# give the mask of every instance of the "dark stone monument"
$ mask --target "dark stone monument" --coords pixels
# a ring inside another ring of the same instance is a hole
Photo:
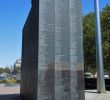
[[[81,1],[79,0],[32,0],[32,7],[25,25],[23,31],[23,38],[22,59],[22,69],[21,67],[22,76],[21,93],[25,100],[84,100],[84,90],[83,69],[83,41],[82,26]]]

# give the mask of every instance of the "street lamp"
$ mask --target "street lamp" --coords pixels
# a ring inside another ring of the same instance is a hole
[[[100,93],[105,93],[105,83],[104,74],[103,61],[102,46],[102,37],[101,33],[100,20],[100,15],[99,4],[99,0],[94,0],[95,12],[95,20],[96,34],[96,52],[97,56],[96,54],[97,62],[97,92]]]

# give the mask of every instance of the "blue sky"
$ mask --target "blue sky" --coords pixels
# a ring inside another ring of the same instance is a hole
[[[31,4],[31,0],[0,0],[0,65],[3,66],[8,66],[13,65],[13,64],[17,58],[20,58],[21,54],[22,35],[22,29],[28,14]],[[94,6],[92,5],[94,5],[93,1],[95,0],[82,0],[83,15],[84,15],[94,10]],[[100,2],[100,8],[103,8],[108,2],[110,5],[110,0],[99,0]]]
[[[84,15],[92,11],[94,11],[94,0],[82,0],[82,9],[83,15]],[[107,4],[109,4],[110,6],[110,0],[99,0],[100,6],[100,10]]]

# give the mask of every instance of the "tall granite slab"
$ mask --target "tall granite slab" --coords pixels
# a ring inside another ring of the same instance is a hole
[[[25,25],[23,31],[23,37],[22,58],[22,66],[21,70],[22,74],[21,93],[25,100],[84,100],[84,91],[83,58],[83,41],[82,26],[81,1],[79,0],[32,0],[32,7]]]

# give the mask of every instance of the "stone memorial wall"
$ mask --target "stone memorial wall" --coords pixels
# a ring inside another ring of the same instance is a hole
[[[29,15],[23,30],[23,39],[22,60],[22,69],[21,67],[22,76],[21,93],[25,100],[84,100],[84,91],[83,58],[83,41],[82,26],[81,1],[79,0],[33,0],[32,3],[32,7]]]

